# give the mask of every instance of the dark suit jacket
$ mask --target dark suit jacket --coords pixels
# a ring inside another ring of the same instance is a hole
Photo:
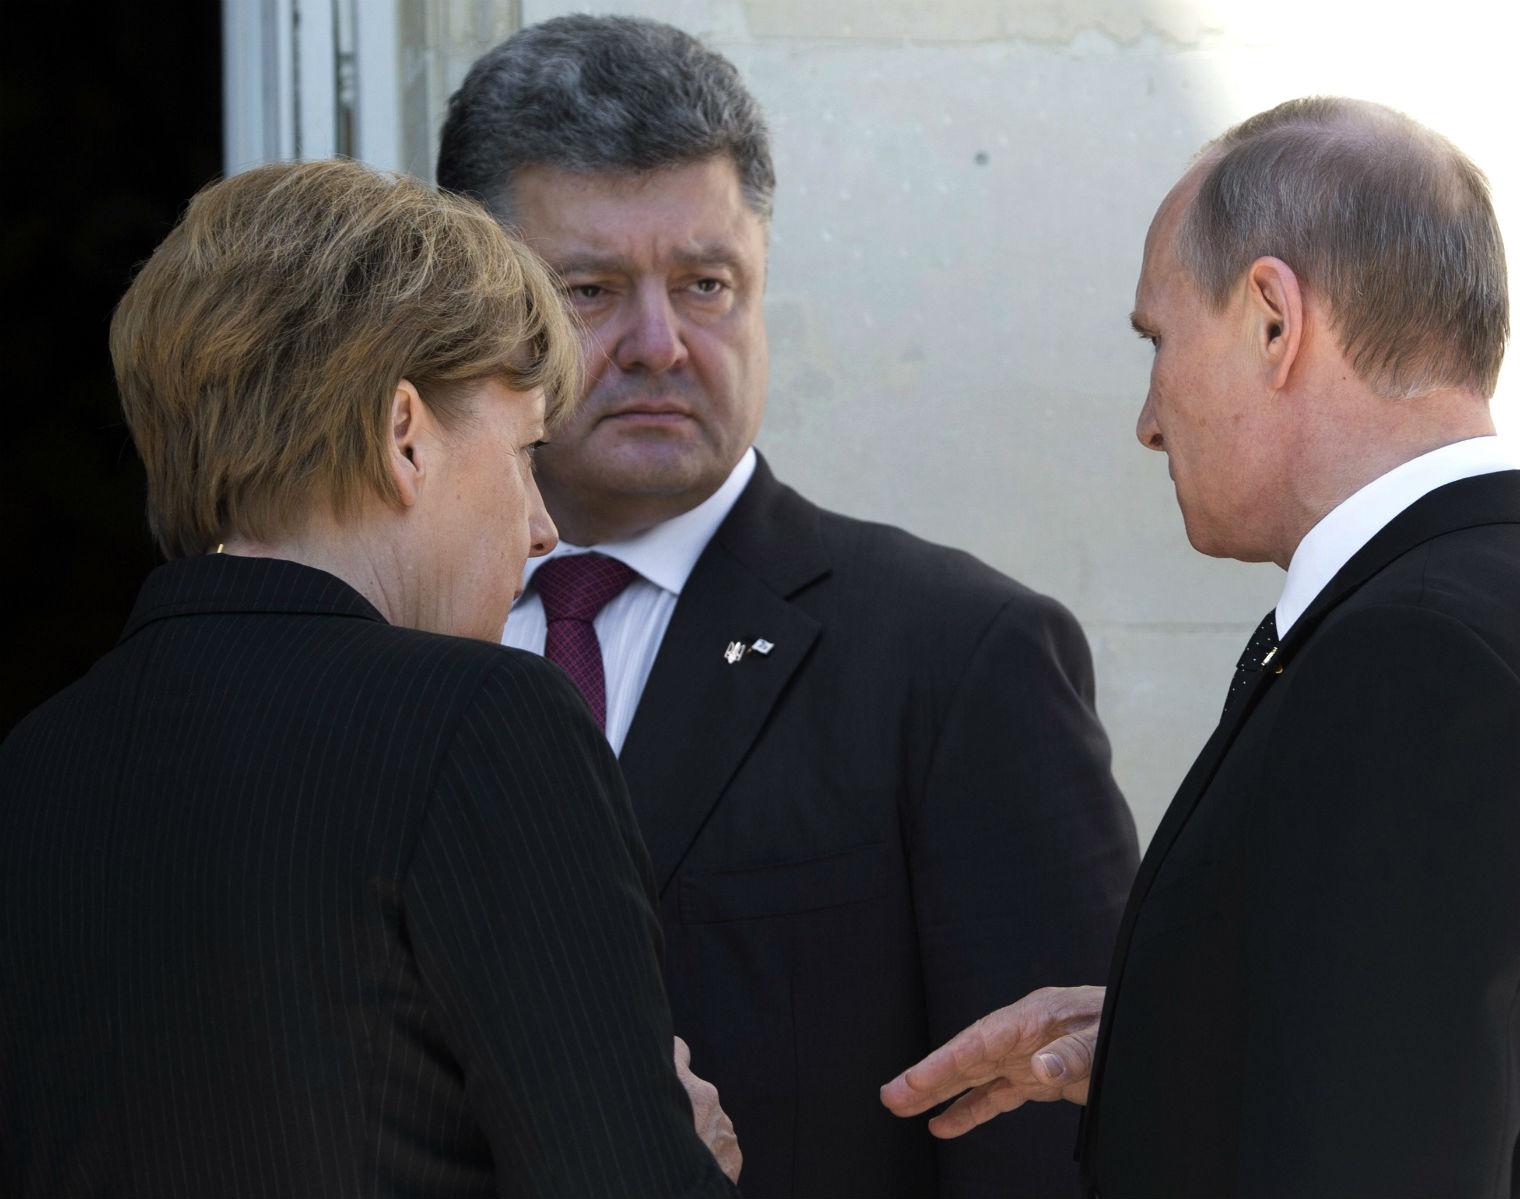
[[[18,727],[0,751],[0,1193],[11,1196],[356,1196],[713,1196],[733,1193],[692,1131],[690,1107],[670,1064],[671,1023],[659,978],[647,866],[610,752],[567,679],[537,658],[488,644],[391,627],[356,592],[329,575],[290,563],[216,556],[170,563],[149,577],[118,648]]]
[[[1085,1135],[1085,1173],[1102,1199],[1498,1199],[1518,1194],[1515,1157],[1520,1126],[1520,472],[1503,472],[1443,486],[1403,512],[1346,565],[1300,620],[1193,767],[1150,845],[1122,926],[1109,986]]]
[[[677,604],[620,758],[655,866],[666,939],[666,979],[678,1032],[692,1044],[694,1069],[716,1082],[746,1155],[741,1188],[753,1199],[924,1199],[933,1195],[1049,1198],[1075,1194],[1074,1113],[1051,1106],[951,1143],[934,1142],[922,1124],[895,1119],[879,1104],[878,1087],[968,1022],[1052,979],[1100,979],[1136,859],[1133,824],[1110,776],[1108,744],[1094,714],[1091,663],[1080,629],[1065,610],[964,554],[821,510],[777,482],[763,463],[696,566]],[[775,649],[726,663],[729,642],[768,639]]]

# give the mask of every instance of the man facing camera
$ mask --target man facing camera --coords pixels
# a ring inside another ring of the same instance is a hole
[[[1203,553],[1283,565],[1285,589],[1243,653],[1218,726],[1160,824],[1132,892],[1106,988],[1048,989],[987,1017],[884,1089],[885,1101],[906,1116],[973,1087],[930,1127],[951,1137],[1031,1098],[1087,1101],[1083,1161],[1091,1194],[1104,1198],[1491,1199],[1519,1194],[1515,1166],[1520,1130],[1520,525],[1520,458],[1495,437],[1489,407],[1509,327],[1503,248],[1483,176],[1454,146],[1399,114],[1365,102],[1315,98],[1284,104],[1243,123],[1213,143],[1162,203],[1147,240],[1133,323],[1156,351],[1138,438],[1167,456],[1190,542]]]
[[[452,103],[438,169],[441,184],[476,196],[555,266],[582,321],[588,384],[583,405],[537,456],[538,481],[563,540],[529,577],[507,638],[565,665],[617,749],[658,880],[672,1011],[700,1072],[716,1081],[744,1148],[744,1193],[753,1197],[1073,1195],[1070,1112],[943,1146],[891,1120],[875,1100],[879,1078],[982,1011],[1055,972],[1095,973],[1107,958],[1135,855],[1133,825],[1110,776],[1108,745],[1094,713],[1091,663],[1082,633],[1066,611],[964,554],[819,509],[779,482],[752,448],[764,408],[768,364],[762,308],[773,175],[763,118],[730,64],[675,28],[639,19],[568,17],[524,30],[477,63]]]

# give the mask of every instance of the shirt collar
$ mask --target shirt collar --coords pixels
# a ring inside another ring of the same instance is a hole
[[[1342,567],[1387,524],[1416,501],[1437,488],[1457,480],[1520,467],[1520,451],[1498,436],[1482,436],[1446,445],[1409,460],[1362,487],[1323,517],[1303,538],[1290,561],[1284,588],[1276,608],[1276,626],[1281,639]]]
[[[756,468],[756,451],[751,447],[744,454],[721,486],[698,506],[625,540],[586,547],[561,542],[547,555],[529,560],[525,568],[525,587],[541,564],[556,557],[587,552],[591,549],[623,562],[644,578],[671,594],[679,596],[699,557],[748,484]]]

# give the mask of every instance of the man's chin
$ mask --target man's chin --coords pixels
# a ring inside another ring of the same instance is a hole
[[[586,455],[578,465],[576,475],[599,490],[651,496],[679,494],[701,486],[713,476],[726,477],[729,468],[706,442],[694,443],[686,437],[628,436],[593,455]]]

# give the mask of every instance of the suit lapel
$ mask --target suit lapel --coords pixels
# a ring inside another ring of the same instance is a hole
[[[1464,528],[1496,523],[1520,523],[1520,471],[1505,471],[1458,481],[1436,489],[1401,513],[1349,560],[1289,631],[1271,665],[1259,673],[1228,718],[1220,723],[1188,773],[1153,836],[1134,883],[1118,932],[1096,1051],[1089,1107],[1095,1121],[1111,1016],[1119,994],[1131,935],[1140,909],[1159,870],[1208,787],[1238,733],[1275,678],[1285,672],[1299,648],[1334,609],[1395,559],[1433,537]],[[1084,1111],[1082,1153],[1091,1131]]]
[[[817,534],[815,509],[776,481],[762,458],[750,483],[699,560],[678,601],[619,757],[662,894],[755,740],[790,678],[805,659],[820,631],[820,623],[790,600],[797,591],[827,573],[828,565]],[[749,653],[735,662],[726,661],[725,650],[733,642],[751,643],[761,637],[774,645],[768,654]]]

